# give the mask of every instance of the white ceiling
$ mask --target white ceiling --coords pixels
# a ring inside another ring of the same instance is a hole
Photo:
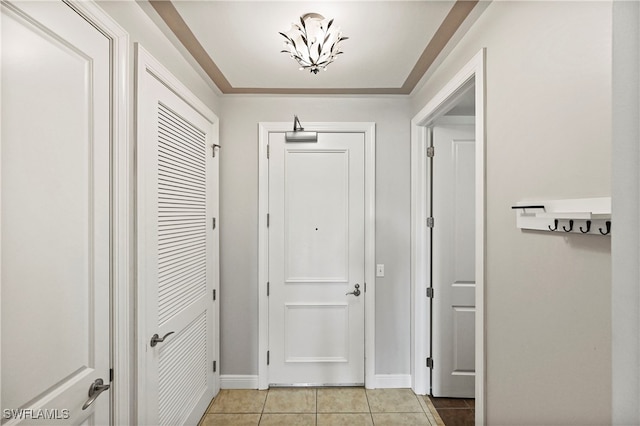
[[[461,25],[475,5],[475,1],[249,1],[175,0],[173,1],[149,1],[159,15],[223,93],[409,93]],[[323,71],[315,75],[298,69],[298,64],[282,51],[285,39],[278,33],[288,31],[293,22],[298,22],[300,16],[311,11],[334,19],[334,23],[348,39],[342,42],[342,54]]]

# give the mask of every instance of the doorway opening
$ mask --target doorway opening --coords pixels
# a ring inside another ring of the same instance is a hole
[[[445,394],[453,392],[452,396],[464,397],[475,396],[476,424],[484,425],[485,365],[484,320],[485,170],[484,61],[485,53],[484,48],[438,92],[412,120],[412,304],[412,387],[417,394]],[[448,157],[449,169],[438,163],[434,165],[431,160],[443,154]],[[464,261],[459,263],[449,261],[440,256],[459,257],[450,253],[464,252]],[[442,184],[460,186],[454,191],[443,191]],[[449,262],[449,271],[439,267]],[[450,324],[442,328],[443,318]],[[435,375],[439,367],[444,375]],[[467,125],[466,133],[458,132]],[[438,137],[449,142],[437,142]],[[442,345],[447,339],[449,347]],[[432,286],[433,279],[440,281]],[[469,386],[474,389],[470,396]]]
[[[428,293],[430,310],[430,340],[429,363],[430,385],[429,394],[434,397],[459,398],[475,398],[475,256],[474,248],[475,232],[475,92],[472,84],[453,107],[428,127],[429,159],[428,183],[430,196],[428,202],[429,217],[433,218],[429,226],[429,244],[430,248]]]

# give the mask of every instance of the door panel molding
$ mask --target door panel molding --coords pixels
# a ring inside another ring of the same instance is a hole
[[[476,405],[476,425],[481,426],[485,424],[486,403],[485,399],[486,391],[485,369],[486,365],[485,340],[485,244],[486,226],[485,215],[486,207],[485,190],[486,186],[485,171],[485,93],[486,89],[485,76],[485,63],[486,49],[482,48],[411,120],[411,290],[412,312],[411,345],[412,360],[411,364],[412,388],[417,394],[428,394],[430,386],[430,376],[425,361],[429,355],[430,327],[429,320],[430,316],[429,299],[425,295],[430,272],[427,261],[430,257],[428,217],[428,201],[431,194],[428,178],[428,127],[458,101],[460,96],[475,83],[475,129],[476,149],[475,206],[476,224],[475,257],[476,294],[475,349],[476,383],[475,387]]]
[[[311,131],[330,133],[363,133],[365,146],[365,280],[367,286],[365,295],[365,385],[368,389],[377,387],[375,377],[375,122],[325,122],[323,123],[306,123],[305,127]],[[269,196],[269,165],[267,156],[269,137],[269,133],[279,133],[290,131],[291,122],[262,122],[258,124],[259,136],[259,191],[258,250],[259,328],[258,389],[267,389],[269,384],[267,360],[268,342],[268,302],[267,289],[269,252],[267,219]]]

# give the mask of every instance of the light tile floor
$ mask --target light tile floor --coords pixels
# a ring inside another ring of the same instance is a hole
[[[222,390],[214,399],[200,422],[200,426],[273,425],[350,425],[416,425],[445,426],[428,397],[417,396],[409,389],[384,389],[366,390],[362,388],[273,388],[265,391],[253,390]]]

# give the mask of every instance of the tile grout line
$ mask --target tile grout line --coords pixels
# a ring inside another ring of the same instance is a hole
[[[369,415],[371,419],[372,425],[374,424],[373,415],[373,414],[369,400],[367,389],[365,387],[364,391],[365,393],[365,397],[367,401],[367,405],[369,410]]]
[[[266,405],[267,400],[270,390],[268,387],[265,397],[258,421],[258,426],[261,423],[264,412]]]

